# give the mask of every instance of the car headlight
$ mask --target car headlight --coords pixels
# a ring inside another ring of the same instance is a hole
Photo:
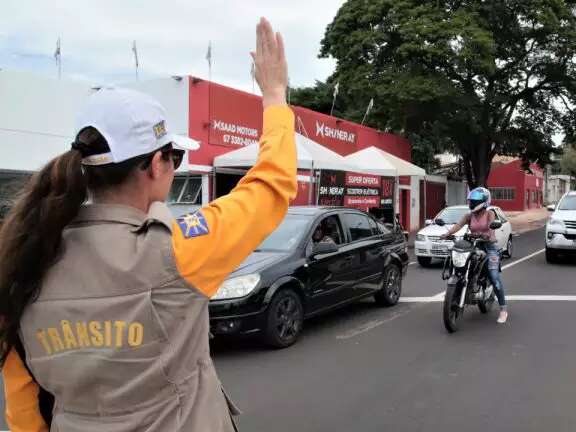
[[[260,281],[260,274],[250,274],[232,278],[225,281],[218,290],[216,294],[211,298],[214,300],[231,299],[245,297],[254,290]]]
[[[560,219],[556,218],[551,218],[548,223],[549,226],[554,226],[562,228],[566,227],[565,226],[564,221]]]
[[[426,236],[422,234],[417,234],[416,239],[418,241],[426,241]]]
[[[465,266],[467,261],[470,254],[469,252],[463,252],[453,251],[452,254],[452,260],[454,267],[460,268]]]

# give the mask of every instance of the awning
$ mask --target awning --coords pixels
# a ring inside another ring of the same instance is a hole
[[[295,133],[297,152],[297,165],[299,169],[320,169],[346,171],[358,171],[359,168],[337,153],[317,143],[302,135]],[[252,167],[257,161],[259,150],[259,145],[253,144],[225,154],[218,156],[214,159],[214,167]]]
[[[372,146],[346,156],[344,159],[350,163],[357,166],[363,172],[384,176],[422,176],[426,175],[425,170],[413,164],[373,146]]]

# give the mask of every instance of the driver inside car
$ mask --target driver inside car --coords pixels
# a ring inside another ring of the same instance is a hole
[[[312,238],[314,243],[325,243],[336,244],[336,243],[332,237],[326,234],[322,224],[319,224],[316,228],[313,234]]]

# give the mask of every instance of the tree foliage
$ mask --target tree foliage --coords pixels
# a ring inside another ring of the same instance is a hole
[[[333,84],[340,82],[340,89],[334,114],[357,121],[361,120],[370,98],[375,97],[375,106],[366,123],[380,129],[403,134],[414,139],[416,156],[427,161],[432,151],[449,150],[461,154],[470,186],[486,185],[492,160],[496,154],[521,156],[527,167],[529,162],[548,163],[550,154],[555,151],[551,136],[561,131],[575,135],[576,116],[573,109],[576,104],[576,0],[348,0],[328,26],[321,44],[320,57],[334,57],[337,61],[336,71],[325,83],[317,83],[315,87],[295,90],[292,95],[292,102],[325,112],[330,111]]]
[[[573,176],[576,176],[576,147],[570,147],[565,150],[560,163],[563,173]]]

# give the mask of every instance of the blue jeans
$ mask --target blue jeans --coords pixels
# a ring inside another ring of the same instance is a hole
[[[488,256],[488,270],[490,278],[495,289],[499,304],[501,308],[506,308],[506,301],[504,287],[500,275],[500,255],[498,246],[494,243],[486,244],[486,249]]]

